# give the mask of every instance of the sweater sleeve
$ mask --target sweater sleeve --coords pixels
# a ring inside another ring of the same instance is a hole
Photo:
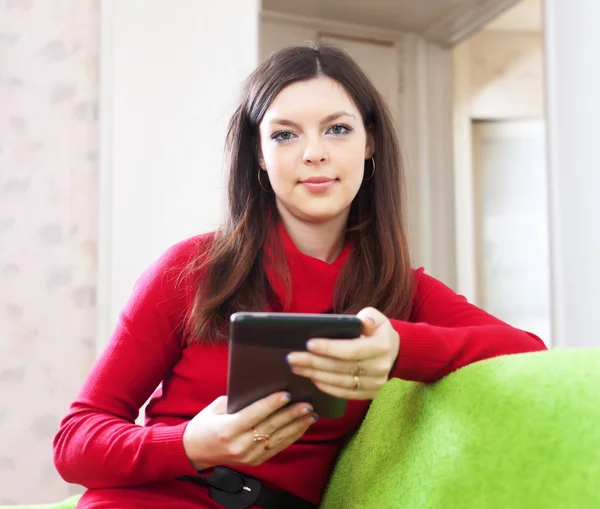
[[[54,439],[54,463],[59,473],[66,481],[92,488],[130,486],[160,481],[196,473],[183,450],[182,437],[186,424],[172,425],[159,424],[145,427],[134,424],[140,409],[180,357],[182,345],[181,325],[185,309],[185,292],[176,286],[177,268],[182,268],[194,250],[190,239],[171,248],[148,269],[137,281],[132,294],[121,313],[118,323],[105,349],[93,366]]]
[[[439,281],[427,275],[420,269],[416,274],[416,290],[411,321],[390,320],[400,337],[400,347],[398,361],[392,376],[408,380],[424,382],[433,382],[462,367],[474,362],[497,356],[547,349],[542,340],[533,334],[516,329],[471,304],[464,298]]]

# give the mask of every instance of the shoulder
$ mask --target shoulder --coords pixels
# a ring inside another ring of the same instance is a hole
[[[459,297],[452,289],[441,281],[430,275],[426,272],[424,267],[420,267],[412,270],[413,276],[413,310],[420,307],[425,300],[433,296],[438,296],[442,298],[454,298]]]
[[[214,232],[211,232],[190,237],[177,242],[166,248],[143,272],[136,281],[136,288],[137,292],[149,291],[164,295],[171,295],[181,288],[181,283],[189,282],[187,277],[195,260],[208,250],[214,237]]]
[[[490,316],[468,302],[465,296],[458,293],[446,283],[426,273],[422,267],[413,271],[414,277],[411,315],[412,321],[423,321],[431,323],[439,323],[443,316],[446,323],[455,323],[458,316],[468,316],[471,324],[475,324],[472,320],[484,318],[484,323]]]
[[[439,279],[429,274],[424,267],[421,267],[412,269],[414,290],[416,295],[421,295],[437,290],[454,292],[450,287]]]
[[[153,269],[161,271],[167,271],[170,269],[184,268],[197,257],[202,255],[210,246],[216,232],[209,232],[184,239],[166,248],[154,262],[150,265],[149,269]]]
[[[423,282],[426,286],[427,281],[426,280],[429,276],[426,275],[424,267],[412,268],[413,289],[415,300],[423,290]]]

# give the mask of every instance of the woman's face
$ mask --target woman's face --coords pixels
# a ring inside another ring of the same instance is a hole
[[[275,195],[279,212],[285,217],[292,216],[304,222],[324,222],[336,219],[347,219],[351,203],[358,192],[364,177],[364,162],[371,157],[374,151],[372,135],[365,129],[360,113],[344,88],[338,82],[326,77],[320,77],[315,79],[293,83],[281,90],[267,110],[259,127],[260,134],[259,161],[262,169],[266,170]],[[267,181],[263,173],[262,180]]]

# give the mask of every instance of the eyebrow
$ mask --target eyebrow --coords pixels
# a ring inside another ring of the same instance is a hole
[[[339,111],[326,116],[321,122],[321,124],[325,124],[337,119],[343,116],[347,116],[349,117],[356,118],[355,115],[344,111]],[[280,118],[273,118],[268,124],[276,124],[290,126],[298,128],[301,127],[297,123],[292,121],[288,119]]]

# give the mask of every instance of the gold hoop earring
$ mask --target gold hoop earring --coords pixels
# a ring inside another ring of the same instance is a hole
[[[372,179],[375,173],[376,167],[375,161],[374,158],[375,157],[371,157],[372,165],[372,172],[371,176],[363,180],[367,181]]]
[[[257,176],[259,184],[259,186],[264,190],[262,191],[268,192],[268,190],[264,188],[263,184],[262,186],[260,175],[261,175],[261,171],[264,171],[260,168],[259,167]]]

